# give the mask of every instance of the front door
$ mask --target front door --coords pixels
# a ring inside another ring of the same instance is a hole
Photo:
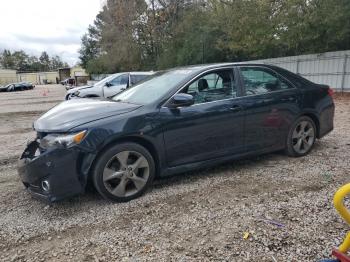
[[[187,93],[193,95],[195,99],[195,104],[191,106],[187,107],[172,109],[163,106],[160,111],[161,122],[165,124],[163,125],[167,162],[170,167],[216,158],[236,153],[241,153],[244,149],[243,127],[244,121],[244,114],[241,108],[241,98],[238,98],[237,82],[234,77],[233,68],[228,68],[209,72],[200,76],[180,91],[182,93]]]
[[[110,97],[115,95],[126,89],[128,86],[129,79],[129,75],[128,74],[124,74],[115,78],[107,83],[106,84],[103,88],[104,88],[104,97]]]

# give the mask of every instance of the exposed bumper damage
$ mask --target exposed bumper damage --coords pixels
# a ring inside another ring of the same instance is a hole
[[[81,161],[81,155],[80,151],[74,148],[54,148],[44,151],[40,149],[39,142],[35,140],[28,145],[21,157],[18,164],[18,173],[23,183],[28,190],[34,197],[51,202],[57,201],[83,192],[85,187],[86,180],[81,174],[79,177],[78,166]]]

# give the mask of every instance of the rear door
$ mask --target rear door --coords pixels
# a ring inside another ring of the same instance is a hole
[[[245,97],[245,110],[246,114],[245,125],[246,130],[245,135],[246,151],[253,151],[281,149],[285,146],[286,139],[289,129],[299,112],[301,97],[301,92],[288,81],[269,68],[262,66],[239,66],[240,71],[241,81],[243,88],[243,94]]]
[[[161,122],[165,124],[163,126],[164,134],[164,140],[168,165],[175,166],[207,160],[243,152],[244,148],[244,131],[243,127],[244,121],[244,113],[241,109],[241,99],[237,97],[239,93],[237,82],[232,68],[210,71],[200,76],[185,87],[179,92],[193,95],[195,99],[195,104],[191,106],[173,109],[165,107],[162,107],[160,111]]]

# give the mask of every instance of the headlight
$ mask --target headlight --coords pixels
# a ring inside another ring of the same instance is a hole
[[[76,91],[72,94],[75,96],[79,96],[80,92],[78,91]]]
[[[80,131],[82,132],[67,134],[49,134],[43,138],[42,138],[40,142],[40,146],[45,149],[48,148],[56,146],[57,147],[63,147],[67,148],[80,143],[84,138],[86,133],[86,131]]]

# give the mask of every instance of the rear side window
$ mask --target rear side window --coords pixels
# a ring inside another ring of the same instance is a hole
[[[131,85],[133,85],[143,80],[149,76],[150,75],[130,75],[130,79]]]
[[[243,77],[243,81],[245,90],[247,95],[255,95],[268,93],[293,88],[293,86],[285,80],[280,78],[276,73],[271,70],[267,68],[259,67],[241,67],[240,69]]]
[[[312,82],[306,79],[299,75],[293,73],[289,71],[282,68],[279,68],[275,70],[279,71],[277,72],[286,78],[290,81],[296,86],[299,88],[302,88],[307,86],[311,84],[312,84]]]

